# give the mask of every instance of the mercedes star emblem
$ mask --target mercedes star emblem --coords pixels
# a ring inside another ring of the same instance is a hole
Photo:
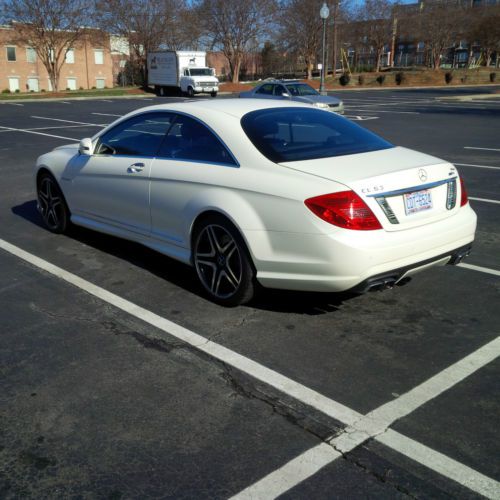
[[[418,175],[421,182],[425,182],[426,181],[428,177],[427,172],[423,169],[419,169],[418,171]]]

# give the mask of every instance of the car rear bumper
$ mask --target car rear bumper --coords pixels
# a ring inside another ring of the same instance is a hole
[[[385,278],[392,284],[408,275],[434,265],[443,265],[459,258],[462,252],[467,253],[474,238],[477,220],[474,211],[467,205],[456,214],[443,220],[415,228],[396,232],[339,230],[327,235],[277,232],[245,232],[257,271],[257,280],[265,287],[285,289],[334,292],[352,290],[363,291]]]

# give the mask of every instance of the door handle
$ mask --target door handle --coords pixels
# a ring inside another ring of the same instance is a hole
[[[138,162],[140,163],[135,163],[129,166],[127,170],[128,173],[136,173],[140,172],[144,169],[145,165],[144,163]]]

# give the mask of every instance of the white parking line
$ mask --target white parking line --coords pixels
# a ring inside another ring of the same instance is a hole
[[[37,127],[25,129],[23,129],[27,131],[48,130],[62,129],[81,128],[86,128],[89,126],[87,125],[67,125],[63,126],[51,125],[53,126]]]
[[[106,124],[99,124],[83,122],[60,119],[55,118],[38,116],[32,115],[31,118],[53,121],[68,123],[92,126],[103,127],[108,125]]]
[[[493,151],[500,152],[500,149],[492,148],[477,147],[473,147],[465,146],[464,149],[477,150]]]
[[[283,493],[302,480],[312,475],[324,466],[367,440],[388,432],[388,427],[397,419],[401,418],[453,386],[493,360],[500,354],[500,336],[473,353],[432,377],[409,392],[369,413],[365,416],[311,389],[260,364],[137,305],[56,266],[1,239],[0,248],[106,302],[172,336],[278,390],[348,426],[340,435],[331,440],[332,449],[327,451],[326,444],[322,443],[280,468],[279,474],[275,473],[275,477],[288,478],[279,482],[279,492]],[[500,483],[468,468],[468,478],[461,477],[465,466],[443,455],[448,465],[437,472],[459,482],[476,492],[491,498],[500,491]],[[402,439],[385,439],[384,444],[411,458],[420,459],[416,454],[426,447],[402,435]],[[260,481],[241,492],[241,498],[255,497],[252,487],[260,490]],[[435,471],[432,461],[423,464]],[[301,476],[296,472],[301,468]]]
[[[107,116],[120,117],[124,115],[115,114],[103,113],[94,112],[91,114],[96,115],[103,116]]]
[[[65,101],[59,101],[60,103],[65,104],[71,104],[71,102]]]
[[[490,268],[486,268],[484,267],[466,263],[459,263],[458,266],[464,268],[496,276],[500,276],[500,271],[495,270]]]
[[[324,467],[342,456],[340,452],[336,451],[332,446],[325,443],[320,443],[292,460],[234,496],[229,500],[268,500],[275,499],[301,482],[312,476]]]
[[[374,439],[404,455],[488,498],[496,498],[500,490],[500,483],[428,447],[389,428],[395,421],[407,415],[452,387],[495,359],[500,355],[500,336],[429,379],[400,397],[383,405],[369,413],[354,424],[348,427],[329,442],[333,449],[330,455],[332,461],[351,451],[369,439]],[[307,451],[231,498],[244,499],[257,498],[261,499],[274,498],[282,494],[317,472],[327,464],[328,455],[322,443]],[[307,462],[309,475],[297,471],[297,465]],[[275,485],[271,495],[267,495],[265,487],[270,487],[271,479]],[[429,455],[429,460],[421,459]]]
[[[481,165],[473,164],[467,164],[451,162],[455,164],[453,165],[459,166],[472,167],[488,169],[500,170],[500,167],[490,166]]]
[[[488,498],[498,500],[500,492],[500,483],[486,476],[467,466],[449,458],[445,455],[403,435],[389,428],[385,433],[375,438],[375,440],[393,449],[426,467],[431,469],[445,477],[452,479],[459,484]]]
[[[78,139],[62,136],[55,135],[39,132],[24,129],[20,129],[9,127],[0,126],[0,129],[7,131],[21,132],[31,134],[45,136],[74,141],[78,142],[81,139]]]
[[[469,200],[478,201],[483,202],[496,204],[500,204],[500,201],[498,200],[487,199],[474,197],[469,197]]]
[[[344,114],[343,116],[353,121],[363,121],[377,119],[380,117],[376,116],[366,116],[354,115]]]
[[[356,106],[345,106],[345,109],[352,110],[360,111],[364,113],[366,112],[371,113],[377,113],[375,114],[382,113],[403,114],[420,114],[419,112],[411,111],[395,111],[372,109],[366,109],[361,106],[360,107]]]
[[[17,106],[24,106],[24,104],[16,103],[12,103],[11,103],[8,102],[3,104],[7,104]]]

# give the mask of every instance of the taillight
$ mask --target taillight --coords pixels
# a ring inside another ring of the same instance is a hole
[[[466,189],[465,184],[462,177],[460,177],[461,189],[461,201],[460,206],[462,206],[466,205],[468,201],[468,197]]]
[[[381,224],[371,210],[361,198],[354,191],[343,191],[335,193],[323,195],[307,199],[304,203],[311,211],[323,220],[329,223],[343,228],[357,230],[371,230],[382,229]]]

